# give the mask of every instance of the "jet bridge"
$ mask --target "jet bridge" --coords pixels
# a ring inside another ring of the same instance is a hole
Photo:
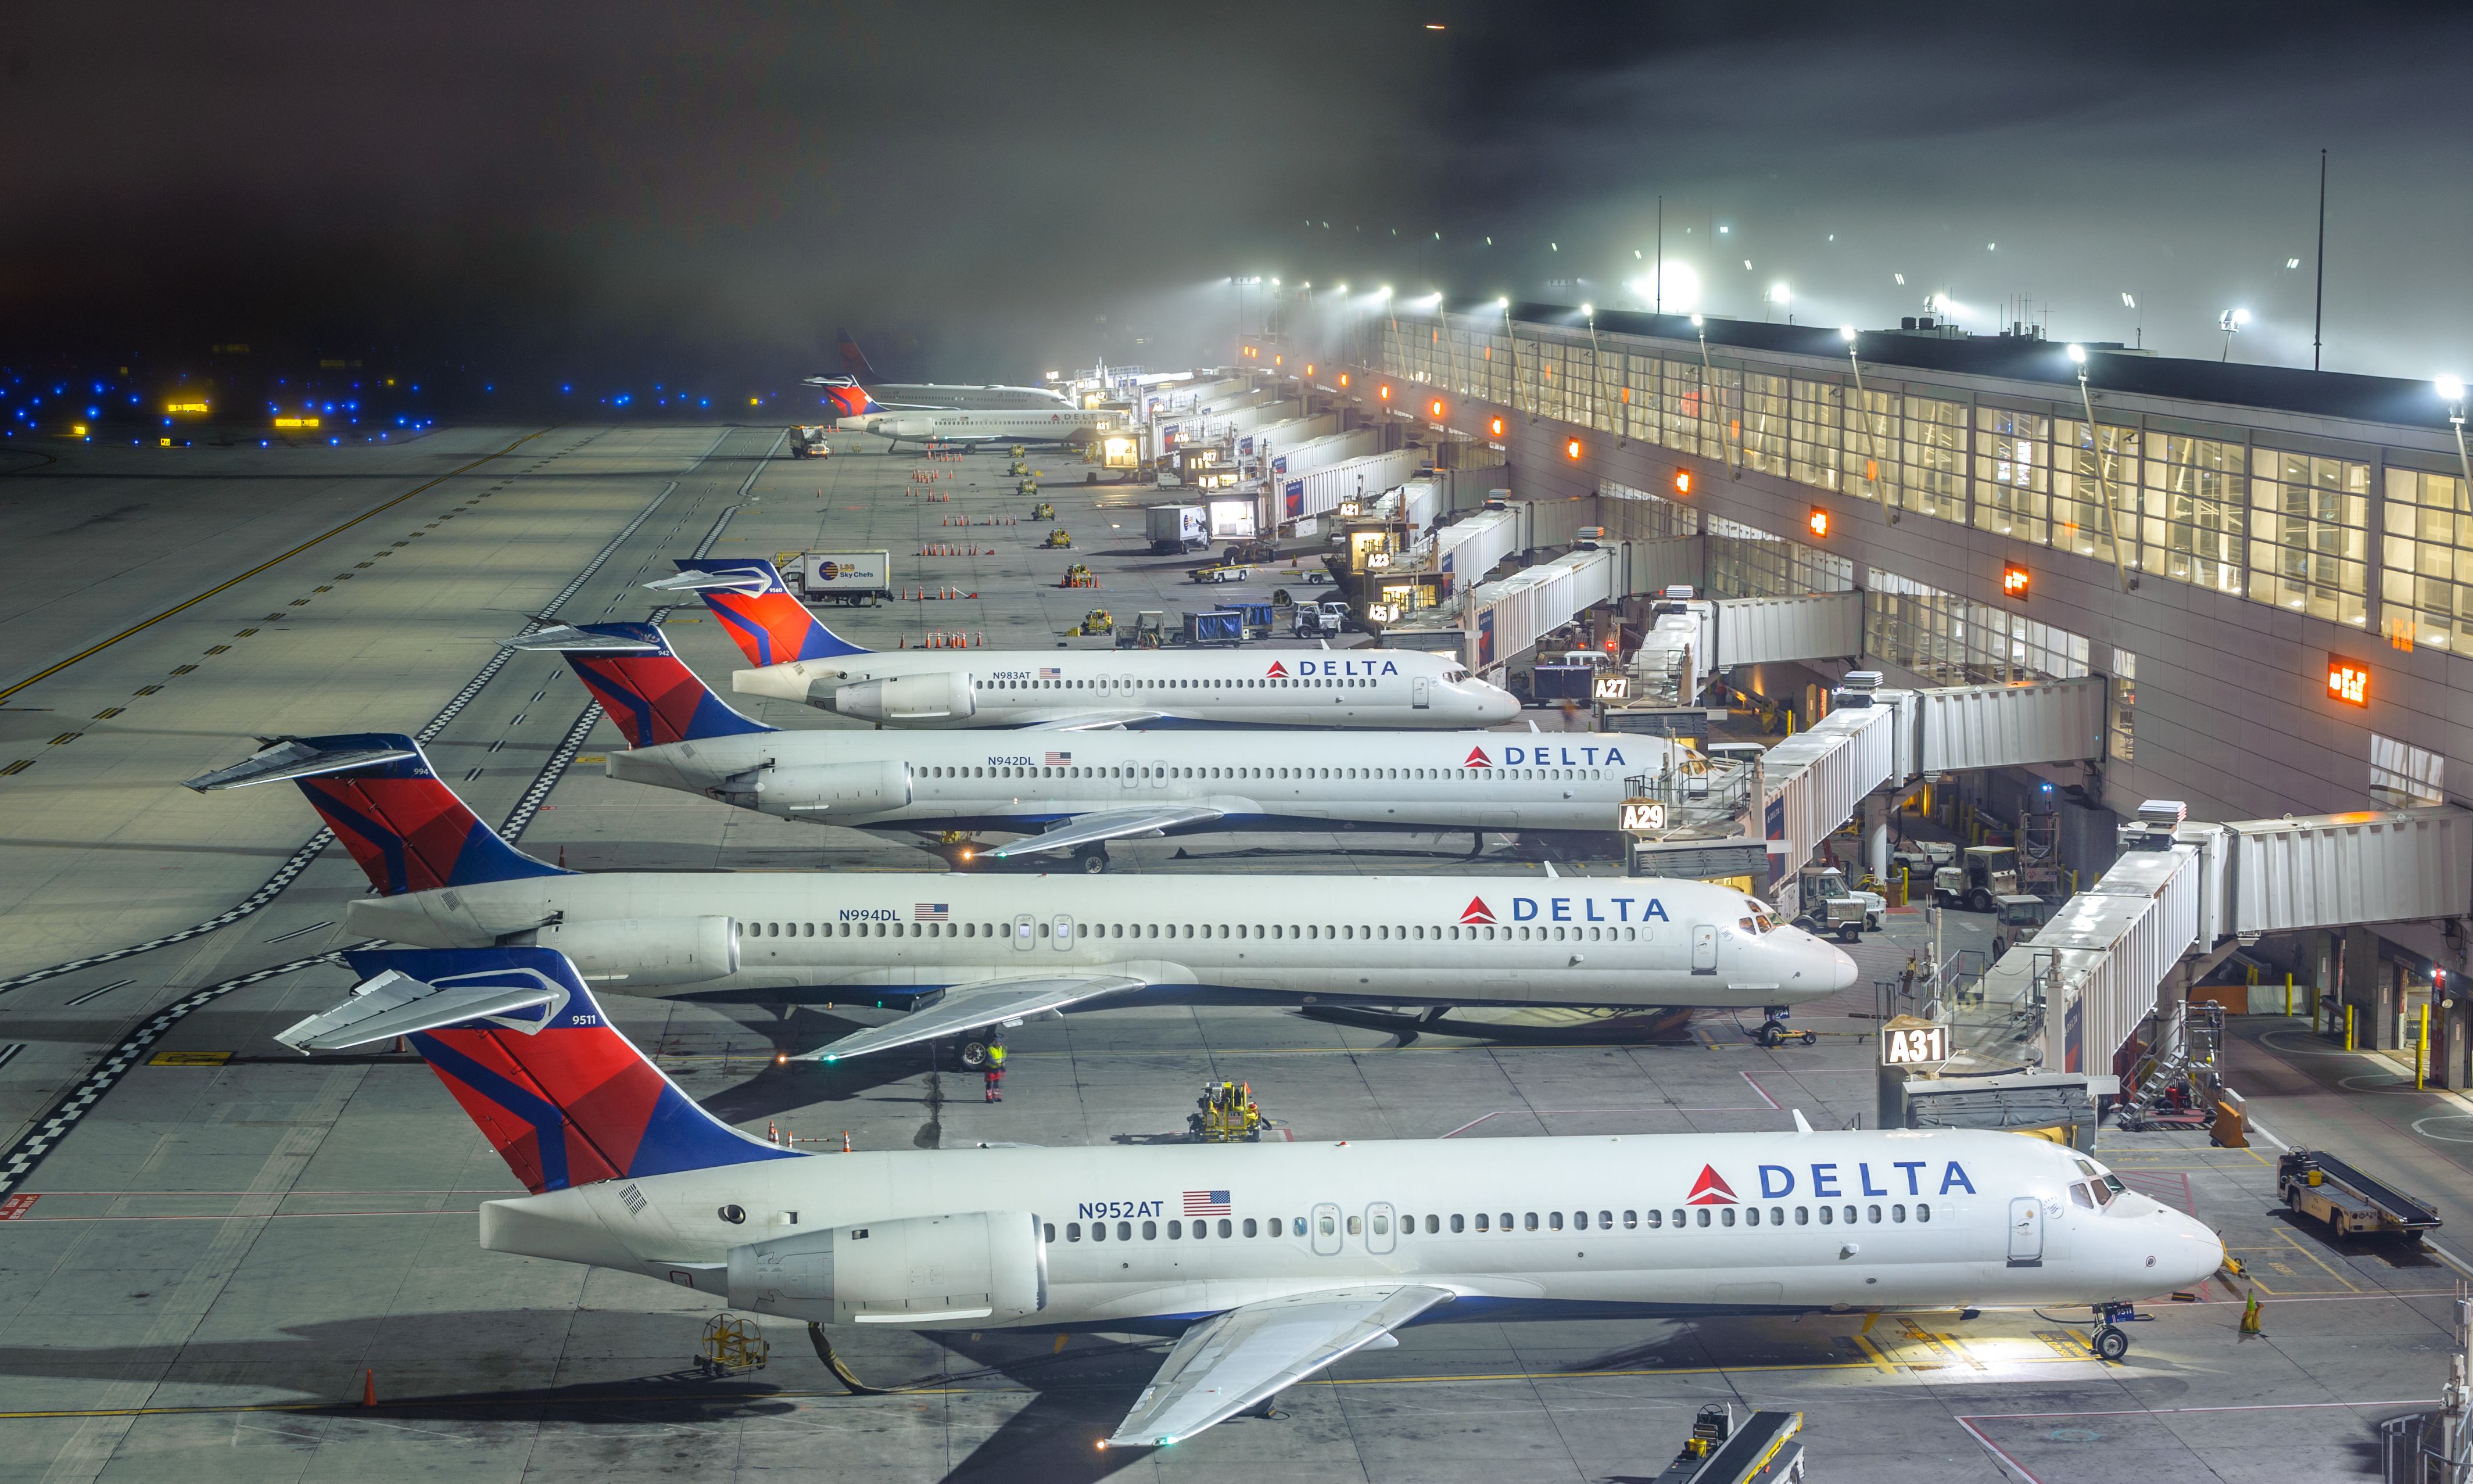
[[[2473,902],[2473,815],[2454,808],[2373,811],[2215,825],[2175,824],[2179,805],[2149,803],[2141,822],[2123,826],[2125,853],[2099,882],[2063,905],[2045,927],[2003,956],[1981,981],[1983,1021],[1978,1039],[2015,1046],[2014,1055],[2060,1071],[2111,1071],[2119,1051],[2159,1004],[2168,982],[2239,944],[2268,933],[2462,917]]]

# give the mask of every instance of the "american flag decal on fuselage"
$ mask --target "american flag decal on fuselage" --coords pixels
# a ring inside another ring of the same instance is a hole
[[[1231,1214],[1231,1193],[1226,1190],[1188,1190],[1184,1192],[1184,1212],[1186,1216],[1225,1216]]]
[[[914,921],[923,922],[943,922],[948,919],[948,903],[920,903],[914,905]]]
[[[1065,766],[1070,764],[1073,754],[1069,752],[1058,752],[1050,751],[1045,754],[1045,766]]]

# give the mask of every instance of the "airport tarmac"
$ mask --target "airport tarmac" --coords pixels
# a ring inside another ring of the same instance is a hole
[[[327,849],[249,914],[148,951],[46,971],[218,920],[296,857],[317,823],[288,787],[193,797],[177,780],[243,756],[259,732],[437,727],[432,756],[487,818],[521,818],[524,849],[578,866],[925,868],[930,856],[850,830],[792,825],[605,778],[588,760],[618,740],[555,657],[494,648],[555,600],[560,620],[643,616],[657,596],[635,586],[708,539],[727,556],[834,547],[891,549],[899,586],[978,593],[827,616],[871,646],[948,631],[1042,647],[1089,608],[1178,610],[1202,591],[1141,544],[1138,491],[1080,486],[1077,461],[1037,455],[1075,550],[1035,549],[1045,526],[940,526],[1027,514],[1000,456],[777,458],[778,428],[452,429],[350,468],[350,490],[237,532],[201,506],[189,543],[214,552],[192,585],[147,581],[121,629],[236,575],[242,581],[11,696],[6,804],[1,1049],[0,1336],[0,1479],[753,1477],[802,1470],[855,1479],[1341,1476],[1597,1480],[1657,1473],[1707,1400],[1804,1410],[1814,1468],[1847,1479],[2337,1478],[2360,1472],[2373,1422],[2434,1397],[2445,1373],[2454,1271],[2421,1250],[2333,1241],[2272,1211],[2272,1150],[2215,1150],[2186,1135],[2107,1136],[2103,1153],[2132,1185],[2215,1223],[2255,1274],[2268,1332],[2244,1340],[2239,1298],[2218,1281],[2156,1309],[2119,1367],[2087,1353],[2085,1315],[1431,1325],[1285,1395],[1278,1420],[1240,1420],[1156,1454],[1092,1450],[1148,1378],[1165,1343],[1038,1333],[846,1336],[843,1358],[883,1396],[845,1397],[794,1325],[766,1321],[771,1365],[734,1382],[697,1379],[689,1366],[709,1302],[649,1281],[479,1252],[472,1209],[517,1187],[432,1074],[405,1056],[297,1059],[268,1038],[348,986],[328,953],[360,874]],[[1869,984],[1799,1016],[1821,1044],[1762,1051],[1717,1015],[1669,1044],[1599,1043],[1554,1035],[1403,1038],[1273,1008],[1151,1002],[1021,1027],[1002,1105],[921,1049],[828,1067],[771,1064],[876,1017],[871,1011],[772,1013],[611,997],[608,1010],[688,1091],[741,1126],[822,1150],[1174,1139],[1204,1080],[1248,1080],[1285,1139],[1763,1129],[1868,1117],[1872,1094]],[[1467,838],[1299,836],[1149,842],[1119,852],[1120,870],[1236,869],[1333,874],[1461,869]],[[30,615],[13,683],[115,633],[108,601],[71,593],[54,630]],[[667,630],[686,661],[718,682],[744,660],[699,611],[678,609]],[[1868,978],[1892,973],[1923,925],[1907,913],[1859,952]],[[96,482],[163,477],[135,451],[93,456]],[[741,706],[779,726],[845,725],[792,702]],[[248,569],[374,506],[377,514],[252,576]],[[225,498],[248,508],[264,474],[235,463]],[[926,560],[909,554],[956,538],[994,556]],[[1098,591],[1052,586],[1074,560],[1099,570]],[[67,559],[36,542],[6,559],[37,570]],[[1483,869],[1536,874],[1498,851]]]

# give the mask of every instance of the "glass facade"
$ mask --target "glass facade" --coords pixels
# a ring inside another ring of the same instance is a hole
[[[2473,646],[2473,509],[2461,479],[2435,471],[2387,469],[2380,491],[2383,546],[2370,550],[2371,464],[2269,447],[2236,432],[2085,422],[2058,404],[2044,412],[1926,395],[1892,374],[1865,374],[1860,393],[1851,376],[1728,363],[1684,344],[1669,354],[1641,353],[1637,344],[1507,335],[1501,324],[1413,318],[1383,322],[1379,340],[1387,371],[1748,470],[2108,563],[2118,559],[2126,569],[2353,626],[2365,625],[2375,562],[2386,628],[2398,644]],[[1966,656],[1946,661],[1963,667],[2013,662],[1955,638],[1935,637],[1917,651]]]
[[[2331,621],[2360,626],[2365,623],[2368,465],[2269,449],[2254,449],[2251,458],[2249,597]]]
[[[2391,642],[2464,651],[2473,648],[2473,513],[2462,477],[2392,467],[2386,470],[2382,567],[2383,620]]]
[[[1698,535],[1700,530],[1700,511],[1642,489],[1608,480],[1600,480],[1597,491],[1601,497],[1626,502],[1609,515],[1609,524],[1617,527],[1613,534],[1632,539],[1659,539]]]
[[[1933,587],[1875,569],[1865,595],[1864,652],[1942,684],[1980,684],[2029,680],[2079,678],[2090,674],[2088,639],[2008,610],[1974,603]]]
[[[1708,540],[1707,562],[1712,593],[1724,597],[1768,597],[1853,591],[1853,562],[1848,559],[1719,516],[1707,521]]]

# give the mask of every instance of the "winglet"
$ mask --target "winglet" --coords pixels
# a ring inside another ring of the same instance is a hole
[[[1811,1134],[1814,1131],[1800,1109],[1791,1110],[1791,1114],[1799,1134]]]

